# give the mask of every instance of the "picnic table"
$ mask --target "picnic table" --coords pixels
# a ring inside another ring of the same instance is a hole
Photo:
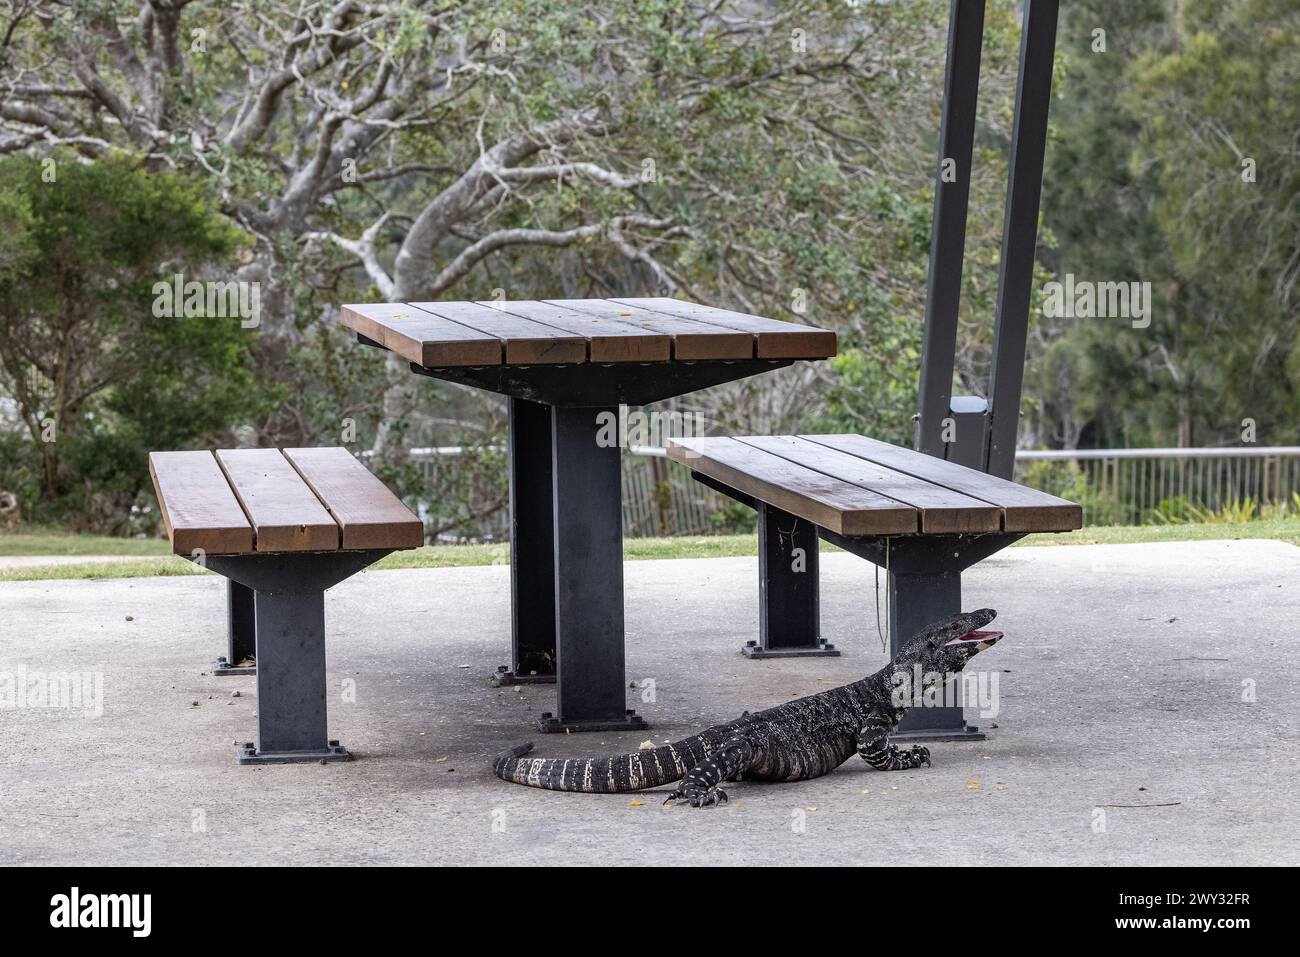
[[[621,298],[518,301],[380,303],[342,306],[342,319],[361,343],[386,349],[408,360],[414,373],[499,393],[509,398],[509,470],[511,549],[512,663],[499,682],[556,682],[557,710],[537,723],[543,732],[645,728],[644,720],[626,706],[620,448],[601,424],[619,420],[620,406],[640,406],[791,365],[798,360],[831,358],[837,350],[834,332],[667,298]]]

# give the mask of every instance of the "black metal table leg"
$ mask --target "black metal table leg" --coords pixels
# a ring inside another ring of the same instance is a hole
[[[621,451],[617,442],[601,444],[600,414],[619,415],[616,407],[552,407],[552,436],[555,620],[557,639],[557,714],[544,714],[538,724],[540,731],[626,730],[647,727],[642,719],[626,706],[621,495]]]
[[[552,472],[551,408],[547,405],[518,398],[509,399],[509,476],[511,555],[512,664],[500,666],[491,680],[494,686],[556,682],[555,580]]]
[[[811,656],[839,656],[839,651],[820,637],[819,592],[819,538],[816,525],[760,501],[756,505],[758,513],[760,602],[760,639],[747,642],[741,653],[754,659]]]
[[[255,658],[255,594],[252,589],[233,580],[227,580],[228,655],[216,658],[211,665],[212,674],[217,676],[256,675],[256,666],[239,667],[239,662]]]

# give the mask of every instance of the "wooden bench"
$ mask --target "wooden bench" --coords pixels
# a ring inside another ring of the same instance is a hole
[[[148,464],[173,552],[228,578],[229,654],[213,667],[216,674],[256,674],[258,697],[258,739],[239,748],[240,764],[273,763],[347,759],[347,751],[327,733],[323,592],[392,551],[423,545],[423,523],[400,500],[344,448],[319,448],[152,452]],[[238,667],[243,659],[254,659],[255,667]]]
[[[752,658],[839,654],[833,646],[821,640],[818,600],[818,538],[824,539],[889,571],[888,597],[890,634],[895,646],[931,622],[961,610],[960,572],[1031,532],[1064,532],[1082,527],[1080,505],[940,458],[858,435],[825,435],[688,438],[671,440],[667,455],[690,468],[696,479],[758,510],[760,569],[760,637],[742,650]],[[976,729],[965,726],[960,706],[911,709],[899,732],[914,737],[982,737]]]

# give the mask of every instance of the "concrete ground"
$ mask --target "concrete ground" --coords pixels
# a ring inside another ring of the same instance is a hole
[[[840,552],[823,559],[823,629],[843,658],[753,662],[737,651],[757,630],[755,558],[637,562],[626,565],[628,680],[654,679],[655,701],[629,689],[629,702],[654,724],[651,733],[544,736],[529,730],[528,722],[553,706],[553,687],[492,690],[485,680],[509,649],[507,567],[366,572],[327,593],[332,729],[358,760],[328,765],[240,767],[234,744],[254,737],[255,680],[212,677],[206,665],[223,647],[224,591],[217,577],[0,583],[0,728],[3,734],[0,864],[357,864],[361,863],[636,864],[1300,864],[1300,700],[1296,630],[1300,551],[1281,542],[1238,541],[1008,549],[966,574],[966,607],[994,606],[1007,639],[976,661],[999,678],[1000,711],[985,743],[934,745],[934,768],[875,773],[855,758],[824,779],[787,785],[733,784],[728,807],[661,809],[662,796],[558,794],[506,784],[490,775],[490,757],[507,745],[534,738],[542,755],[575,756],[637,748],[856,678],[881,666],[872,566]],[[5,677],[23,670],[102,673],[103,715],[46,707],[4,708]]]

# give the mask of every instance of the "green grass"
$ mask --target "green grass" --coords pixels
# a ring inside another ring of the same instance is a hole
[[[0,582],[29,580],[115,578],[203,574],[207,573],[178,557],[168,555],[166,541],[120,539],[47,533],[21,534],[0,534],[0,556],[80,555],[99,556],[115,555],[140,556],[138,560],[114,562],[93,562],[0,569]],[[1020,546],[1107,544],[1235,539],[1273,539],[1300,546],[1300,518],[1255,521],[1237,524],[1202,524],[1090,528],[1071,533],[1030,535],[1016,543]],[[626,539],[624,549],[627,560],[752,556],[757,554],[757,538],[753,535]],[[509,547],[504,544],[429,547],[394,553],[373,566],[380,569],[462,567],[509,563]],[[823,543],[823,550],[834,550],[833,546]]]
[[[152,556],[167,555],[171,551],[165,539],[136,539],[76,534],[54,531],[37,530],[18,533],[0,532],[0,556],[74,556],[81,555],[102,556],[113,555]]]
[[[1152,542],[1257,539],[1279,540],[1300,546],[1300,516],[1283,519],[1263,519],[1240,523],[1207,523],[1197,524],[1093,527],[1070,533],[1029,535],[1016,544],[1029,545],[1127,544]]]

